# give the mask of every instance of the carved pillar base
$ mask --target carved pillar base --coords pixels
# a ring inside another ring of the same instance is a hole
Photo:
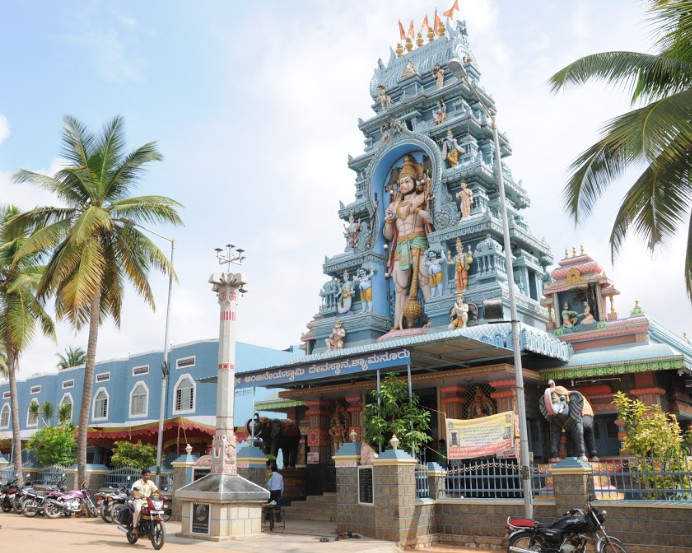
[[[440,388],[440,393],[441,409],[446,418],[459,419],[464,419],[464,407],[466,400],[464,394],[466,387],[459,385],[453,385]]]

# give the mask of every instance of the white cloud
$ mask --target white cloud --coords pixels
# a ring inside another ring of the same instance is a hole
[[[9,122],[6,116],[0,113],[0,145],[9,138],[10,134],[10,129]]]

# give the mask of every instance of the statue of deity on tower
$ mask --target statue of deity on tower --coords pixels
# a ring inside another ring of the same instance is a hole
[[[418,298],[419,288],[426,302],[430,296],[429,276],[421,257],[428,248],[428,234],[432,229],[432,217],[429,210],[430,196],[429,186],[417,185],[418,181],[424,180],[424,168],[408,153],[403,159],[403,164],[398,174],[395,190],[392,190],[391,201],[385,212],[384,237],[391,243],[387,274],[394,279],[395,291],[394,330],[415,327],[422,314],[422,308]]]
[[[465,252],[460,238],[457,238],[455,246],[456,254],[452,257],[451,252],[448,250],[447,254],[448,258],[448,263],[454,264],[455,270],[455,278],[456,296],[462,296],[468,285],[469,271],[474,259],[469,246]]]
[[[445,160],[450,168],[458,166],[459,161],[459,157],[465,153],[464,149],[454,137],[452,130],[450,128],[442,142],[442,156]]]

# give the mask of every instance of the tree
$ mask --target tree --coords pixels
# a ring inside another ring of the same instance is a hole
[[[550,80],[553,91],[560,91],[568,85],[580,85],[598,77],[612,85],[623,86],[632,92],[631,104],[644,104],[609,121],[603,129],[600,140],[583,152],[571,165],[572,173],[564,191],[566,209],[577,222],[589,215],[608,186],[629,167],[643,162],[646,167],[626,194],[616,216],[610,236],[611,253],[614,259],[620,249],[628,231],[632,229],[645,239],[651,250],[676,233],[689,216],[687,252],[684,273],[688,294],[692,300],[692,217],[689,213],[692,190],[690,184],[692,137],[692,3],[688,0],[650,0],[650,12],[655,28],[657,53],[652,54],[624,51],[605,52],[584,57],[559,70]]]
[[[390,375],[385,378],[380,387],[379,404],[377,390],[371,390],[370,395],[370,400],[365,407],[365,440],[375,448],[386,448],[391,437],[395,434],[400,441],[402,448],[412,453],[419,451],[421,446],[432,439],[429,435],[430,419],[430,412],[420,407],[418,397],[414,393],[409,400],[406,382],[395,376]]]
[[[168,260],[155,244],[142,233],[140,225],[161,223],[182,224],[177,210],[181,205],[165,196],[131,196],[147,164],[163,159],[154,142],[145,144],[126,154],[123,118],[116,117],[106,124],[100,136],[93,136],[79,120],[69,116],[64,119],[62,155],[67,165],[52,177],[24,170],[13,176],[16,183],[30,183],[53,192],[66,207],[38,207],[14,219],[13,225],[19,228],[29,228],[34,232],[21,251],[27,253],[45,250],[52,251],[38,289],[40,298],[54,296],[57,317],[66,318],[78,329],[88,324],[88,337],[78,432],[78,482],[85,479],[87,436],[99,326],[107,315],[120,325],[124,285],[127,280],[153,309],[154,299],[148,280],[151,267],[166,273],[172,270]]]
[[[70,421],[72,413],[72,407],[71,403],[63,403],[59,406],[58,413],[58,418],[59,424],[63,424]]]
[[[111,460],[111,465],[118,467],[132,467],[140,469],[148,468],[155,464],[156,460],[156,449],[151,445],[140,442],[134,443],[123,441],[117,441],[114,445],[114,450]]]
[[[58,361],[57,367],[62,370],[84,364],[86,357],[86,352],[80,347],[66,347],[64,354],[57,353]]]
[[[70,424],[64,424],[55,426],[48,426],[37,431],[31,438],[28,443],[28,448],[36,458],[40,466],[58,465],[69,466],[74,464],[76,443],[75,438],[75,428]]]
[[[21,481],[22,475],[21,444],[17,387],[16,377],[21,354],[33,337],[38,326],[43,333],[54,337],[54,327],[52,321],[37,298],[36,293],[43,274],[43,268],[40,264],[41,251],[37,249],[29,253],[21,253],[28,239],[28,235],[25,229],[11,227],[8,223],[21,214],[15,206],[0,207],[0,342],[2,342],[10,387],[10,392],[13,450],[15,473]]]
[[[7,356],[3,348],[2,342],[0,342],[0,378],[7,378],[8,374]]]

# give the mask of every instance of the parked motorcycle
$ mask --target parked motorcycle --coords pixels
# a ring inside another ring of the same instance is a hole
[[[88,504],[88,490],[72,490],[70,491],[53,494],[48,498],[43,506],[43,513],[50,518],[57,518],[61,516],[69,517],[80,513],[86,510],[87,516],[94,516]]]
[[[22,513],[27,517],[33,517],[45,514],[52,517],[45,509],[48,504],[49,512],[52,511],[51,506],[51,501],[62,493],[58,489],[43,486],[41,487],[36,487],[26,491],[23,503]]]
[[[97,506],[103,520],[108,523],[114,522],[117,518],[114,514],[125,505],[129,494],[125,488],[120,489],[116,488],[107,488],[101,490],[96,494]]]
[[[589,504],[586,513],[580,509],[573,509],[569,511],[552,524],[543,524],[533,519],[514,517],[509,517],[506,524],[509,534],[507,539],[508,543],[508,553],[585,553],[588,542],[596,542],[596,553],[627,553],[621,541],[607,534],[604,526],[606,511],[596,509]]]
[[[163,511],[164,504],[163,500],[159,494],[155,494],[150,497],[143,499],[144,503],[141,508],[138,526],[136,532],[132,525],[135,507],[134,502],[139,499],[138,494],[134,491],[130,496],[127,502],[127,508],[120,509],[118,512],[118,527],[126,533],[127,539],[130,544],[136,544],[140,536],[148,536],[155,550],[159,550],[163,547],[165,540],[165,531],[163,518],[164,510]]]
[[[7,513],[10,512],[14,509],[16,495],[20,492],[21,489],[17,480],[13,480],[8,482],[0,488],[0,506],[3,512]]]

